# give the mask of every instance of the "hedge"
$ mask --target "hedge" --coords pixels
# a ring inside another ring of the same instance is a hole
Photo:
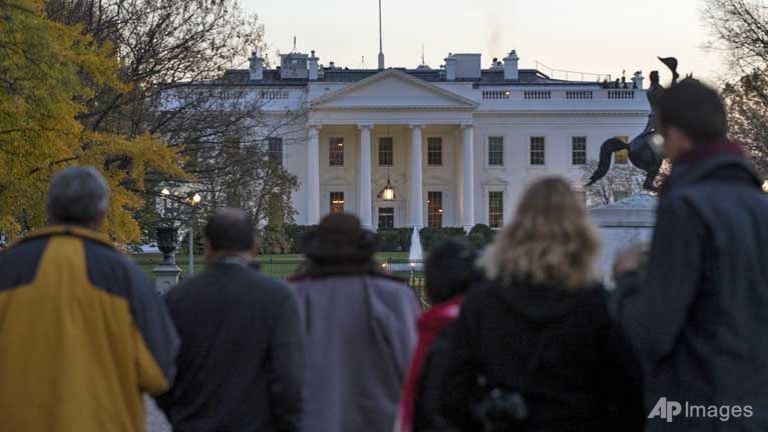
[[[446,240],[452,238],[465,238],[478,249],[482,249],[493,241],[496,233],[486,224],[476,224],[468,234],[460,227],[444,227],[440,228],[426,227],[419,231],[421,243],[425,252],[429,252]],[[284,232],[278,232],[265,228],[262,232],[262,253],[276,254],[285,253],[302,253],[299,246],[301,238],[317,225],[292,225],[284,225]],[[380,250],[384,252],[390,252],[409,251],[411,246],[412,228],[408,227],[379,229],[377,233],[380,243]]]
[[[428,253],[438,246],[447,239],[454,238],[466,238],[466,233],[462,227],[444,227],[438,228],[428,227],[420,230],[419,232],[423,250]]]
[[[380,250],[384,252],[391,252],[406,251],[410,250],[412,232],[412,228],[408,227],[403,228],[380,228],[377,232],[380,244]]]
[[[469,242],[476,248],[479,250],[483,249],[488,245],[493,242],[495,237],[495,233],[488,225],[484,224],[475,224],[470,231],[467,237]]]

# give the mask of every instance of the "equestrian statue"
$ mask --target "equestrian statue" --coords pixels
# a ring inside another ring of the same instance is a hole
[[[650,75],[651,84],[646,93],[651,109],[647,124],[643,132],[628,143],[621,139],[616,137],[608,139],[601,145],[599,162],[597,168],[590,178],[587,187],[592,185],[604,177],[610,169],[613,154],[623,150],[628,150],[628,158],[632,165],[647,173],[643,186],[645,190],[657,191],[654,183],[662,164],[663,158],[659,150],[660,146],[663,141],[659,128],[658,103],[665,90],[659,81],[659,71],[652,71]],[[673,77],[671,85],[676,85],[679,77],[677,70],[678,62],[672,57],[658,59],[671,70]]]

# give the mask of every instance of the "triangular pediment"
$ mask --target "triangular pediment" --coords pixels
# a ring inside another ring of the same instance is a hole
[[[401,108],[418,109],[473,109],[477,107],[477,103],[469,99],[397,70],[388,69],[344,88],[328,93],[312,101],[312,108],[319,109]]]

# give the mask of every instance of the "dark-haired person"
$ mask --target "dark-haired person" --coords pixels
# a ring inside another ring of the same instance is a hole
[[[617,317],[644,360],[648,377],[646,403],[650,414],[649,425],[650,430],[703,431],[766,431],[768,426],[768,341],[765,336],[768,320],[768,199],[761,189],[761,181],[741,146],[729,140],[727,118],[723,102],[716,91],[693,79],[686,79],[666,91],[659,103],[660,124],[664,138],[663,153],[672,160],[672,169],[660,196],[655,230],[646,266],[638,272],[641,256],[637,250],[619,255],[615,264]],[[731,415],[727,422],[712,417],[678,415],[671,419],[659,400],[705,406],[739,407],[739,415]],[[749,405],[749,416],[744,410]]]
[[[158,399],[158,404],[165,413],[176,432],[232,431],[299,431],[301,426],[303,373],[303,345],[299,312],[295,298],[286,285],[262,275],[249,264],[255,254],[254,226],[248,215],[240,209],[221,209],[216,212],[205,227],[204,234],[206,269],[172,289],[165,297],[181,337],[182,345],[177,364],[178,370],[177,380],[169,392]]]
[[[440,388],[447,364],[447,354],[450,349],[448,334],[449,327],[459,315],[463,296],[471,286],[479,282],[483,278],[475,264],[477,254],[475,249],[465,241],[449,240],[430,252],[425,263],[426,290],[429,302],[434,305],[420,316],[417,323],[418,343],[407,376],[400,404],[398,427],[399,432],[438,431],[448,430],[450,426],[439,412]]]
[[[304,431],[309,432],[391,432],[395,424],[397,407],[409,361],[416,343],[415,324],[419,308],[415,295],[404,282],[381,272],[374,259],[377,244],[375,234],[362,228],[359,219],[349,214],[333,214],[325,217],[316,228],[305,236],[301,245],[307,260],[301,274],[291,280],[299,299],[304,325],[307,374]]]

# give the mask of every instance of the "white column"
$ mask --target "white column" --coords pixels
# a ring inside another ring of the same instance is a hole
[[[320,219],[320,205],[319,150],[319,136],[320,126],[316,125],[310,125],[309,128],[307,144],[307,178],[306,183],[307,205],[307,224],[310,225],[318,224]]]
[[[411,168],[410,177],[410,211],[411,225],[417,229],[423,227],[423,208],[422,171],[422,125],[418,124],[410,125],[411,131]]]
[[[357,126],[360,130],[360,158],[359,199],[359,210],[358,214],[361,221],[362,226],[367,229],[372,229],[372,199],[371,152],[371,130],[373,126],[370,124],[361,124]]]
[[[474,165],[473,124],[462,124],[463,139],[462,146],[462,203],[463,223],[464,227],[467,232],[475,225],[475,219],[474,214],[475,210],[474,199]]]

